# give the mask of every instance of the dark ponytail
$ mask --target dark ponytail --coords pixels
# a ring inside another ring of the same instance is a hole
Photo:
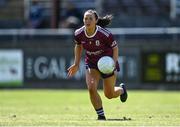
[[[110,24],[113,17],[112,15],[107,15],[103,17],[99,17],[98,20],[97,25],[102,26],[100,27],[105,27],[109,25]]]
[[[94,10],[88,10],[85,12],[93,13],[95,16],[96,20],[98,20],[96,24],[97,25],[102,26],[100,27],[105,27],[109,25],[110,24],[113,17],[112,15],[107,15],[103,17],[99,17],[96,11]]]

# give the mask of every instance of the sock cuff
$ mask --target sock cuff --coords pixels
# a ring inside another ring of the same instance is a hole
[[[102,107],[98,109],[94,109],[97,111],[103,110],[103,107]]]
[[[98,109],[96,109],[96,111],[97,115],[100,116],[104,116],[104,111],[102,107]]]

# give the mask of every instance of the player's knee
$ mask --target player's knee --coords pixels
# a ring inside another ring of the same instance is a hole
[[[96,86],[95,88],[95,84],[89,83],[88,84],[88,89],[90,93],[93,93],[97,91]]]
[[[105,93],[105,95],[108,99],[112,99],[113,98],[113,94],[109,93]]]

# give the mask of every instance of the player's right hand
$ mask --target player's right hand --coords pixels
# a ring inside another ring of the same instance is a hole
[[[67,76],[70,77],[74,76],[78,70],[79,68],[79,66],[75,64],[71,65],[68,69],[67,68],[68,72]]]

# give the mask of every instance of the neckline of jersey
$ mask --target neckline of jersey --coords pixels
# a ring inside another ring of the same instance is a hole
[[[85,29],[86,29],[84,26],[84,31],[87,38],[91,38],[95,36],[97,32],[98,28],[98,26],[96,26],[96,30],[93,35],[89,36],[87,34]]]

